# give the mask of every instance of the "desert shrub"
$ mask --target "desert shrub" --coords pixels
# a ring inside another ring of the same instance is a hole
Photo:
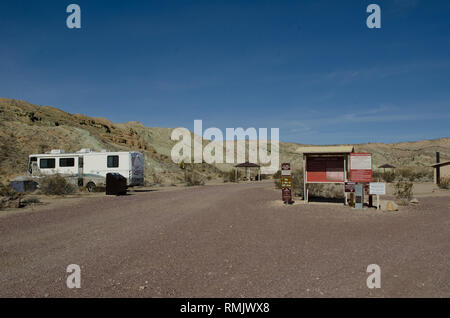
[[[205,185],[204,177],[198,173],[194,171],[191,171],[186,173],[186,185],[189,186],[194,186]]]
[[[400,205],[407,205],[411,199],[413,194],[413,184],[412,182],[404,181],[399,181],[395,183],[394,188],[394,194],[397,200]]]
[[[292,173],[292,190],[295,196],[303,196],[304,194],[304,177],[303,170],[301,169],[297,170],[294,170]]]
[[[312,183],[314,184],[309,184],[307,185],[308,193],[309,196],[320,197],[321,197],[324,189],[324,184],[316,184]]]
[[[397,169],[396,173],[398,177],[398,180],[403,181],[407,180],[412,182],[415,180],[416,176],[414,173],[413,169],[409,167],[405,167]]]
[[[433,169],[430,167],[413,166],[415,167],[403,167],[396,169],[395,173],[397,181],[408,181],[412,182],[417,181],[432,181],[433,177]]]
[[[0,183],[0,196],[7,198],[10,200],[15,200],[22,197],[22,194],[17,192],[11,188],[6,185],[5,185],[2,183]]]
[[[441,189],[450,189],[450,177],[446,178],[440,178],[440,180],[438,186]]]
[[[20,200],[24,194],[20,193],[19,193],[7,186],[2,183],[0,183],[0,210],[4,208],[9,207],[12,200],[13,201]],[[22,201],[19,201],[19,206],[21,202]]]
[[[162,185],[163,183],[163,179],[161,175],[155,172],[153,172],[151,176],[151,185]]]
[[[42,193],[48,195],[63,195],[72,194],[78,191],[78,187],[77,186],[68,182],[63,176],[57,174],[55,175],[42,177],[39,181],[39,187]]]
[[[280,189],[281,189],[281,170],[278,170],[274,175],[273,173],[272,177],[274,181],[275,188]]]
[[[279,170],[274,174],[273,173],[272,178],[275,179],[280,179],[281,175],[281,170]]]
[[[391,183],[395,180],[396,176],[394,171],[386,171],[381,173],[380,176],[383,181],[387,183]]]
[[[327,184],[323,186],[322,195],[324,198],[335,199],[342,199],[345,197],[344,192],[343,185]]]

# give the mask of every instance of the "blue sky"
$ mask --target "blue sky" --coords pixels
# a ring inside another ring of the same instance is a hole
[[[69,112],[104,117],[116,122],[139,121],[148,126],[193,128],[193,119],[203,119],[203,128],[250,127],[280,128],[281,141],[317,144],[391,142],[450,137],[450,1],[401,0],[307,1],[232,1],[187,1],[47,0],[37,1],[1,0],[0,8],[0,96],[25,100],[35,104],[55,106]],[[66,6],[71,3],[80,4],[82,12],[82,30],[71,30],[66,27]],[[371,3],[378,3],[382,10],[382,29],[366,28],[366,7]]]

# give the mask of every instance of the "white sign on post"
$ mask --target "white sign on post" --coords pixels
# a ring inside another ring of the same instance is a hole
[[[375,182],[371,182],[369,185],[369,194],[384,195],[386,194],[386,190],[385,183]]]

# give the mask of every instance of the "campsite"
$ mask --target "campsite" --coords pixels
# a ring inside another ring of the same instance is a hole
[[[347,304],[344,313],[375,313],[386,298],[450,298],[450,58],[449,23],[450,1],[396,0],[358,1],[302,0],[243,0],[101,1],[78,0],[73,3],[60,1],[2,0],[0,4],[0,173],[0,299],[8,299],[15,314],[26,308],[38,313],[27,299],[36,298],[61,316],[68,311],[90,312],[77,304],[96,302],[118,315],[128,315],[139,306],[148,314],[221,316],[262,314],[286,317],[307,312],[307,302],[316,316],[328,308],[337,316],[336,305]],[[418,314],[418,309],[428,310],[435,305],[413,300],[399,304]],[[64,307],[60,312],[54,305],[61,302]],[[380,309],[379,316],[392,311]]]

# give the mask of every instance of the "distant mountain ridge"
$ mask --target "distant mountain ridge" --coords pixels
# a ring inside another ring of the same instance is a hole
[[[179,165],[172,162],[170,155],[171,149],[176,142],[170,139],[173,128],[149,128],[138,122],[129,122],[121,124],[114,123],[104,118],[89,117],[81,114],[71,114],[54,107],[33,105],[28,102],[5,98],[0,98],[0,178],[11,178],[25,173],[28,155],[32,153],[41,153],[54,149],[63,149],[69,152],[76,151],[82,148],[90,148],[94,150],[136,150],[143,151],[146,156],[146,176],[148,180],[158,178],[169,184],[184,181],[184,172]],[[450,138],[441,138],[433,140],[423,140],[415,142],[403,142],[391,144],[377,143],[371,143],[354,145],[357,152],[372,152],[374,156],[374,167],[387,163],[397,166],[428,166],[435,162],[435,152],[440,151],[442,161],[450,159]],[[302,166],[302,157],[299,151],[300,144],[280,142],[280,162],[291,162],[294,168]],[[203,162],[198,168],[198,172],[211,179],[220,178],[223,172],[231,169],[233,165],[227,164],[210,165]]]

